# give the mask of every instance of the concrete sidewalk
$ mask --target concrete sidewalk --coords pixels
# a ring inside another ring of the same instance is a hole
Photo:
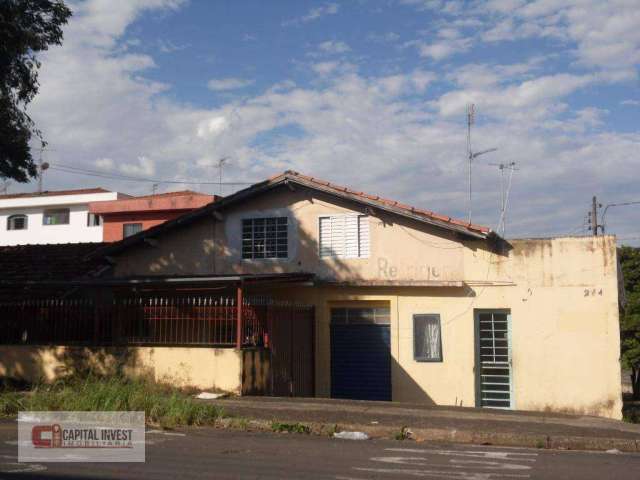
[[[396,438],[405,428],[410,431],[410,438],[420,441],[440,441],[466,443],[588,450],[603,450],[616,449],[629,452],[640,452],[640,426],[597,417],[548,413],[482,409],[462,407],[444,407],[397,403],[310,398],[234,397],[208,401],[223,408],[226,414],[244,419],[253,427],[270,429],[273,421],[284,423],[302,423],[311,427],[312,431],[319,433],[329,433],[335,430],[363,431],[374,437]],[[233,426],[235,422],[231,420],[227,423]]]

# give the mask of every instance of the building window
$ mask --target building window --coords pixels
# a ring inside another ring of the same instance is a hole
[[[251,218],[242,220],[242,259],[250,259],[288,258],[288,221],[287,217],[269,217],[267,218]]]
[[[87,225],[88,227],[99,226],[101,225],[101,217],[98,215],[91,212],[87,213]]]
[[[335,325],[354,325],[358,324],[363,325],[369,324],[386,325],[390,325],[390,309],[387,307],[359,307],[355,308],[349,307],[343,308],[331,308],[331,323]]]
[[[70,216],[70,209],[51,209],[44,211],[43,220],[43,225],[64,225],[69,224]]]
[[[442,362],[441,322],[439,314],[418,314],[413,316],[414,348],[414,360],[426,362]]]
[[[7,230],[26,230],[28,227],[28,217],[25,215],[19,214],[17,215],[13,215],[8,217],[7,222]]]
[[[319,257],[356,258],[369,258],[369,217],[365,215],[349,214],[342,215],[322,216],[319,220]]]
[[[123,224],[123,237],[126,238],[130,236],[134,235],[142,231],[142,223],[125,223],[127,224]]]

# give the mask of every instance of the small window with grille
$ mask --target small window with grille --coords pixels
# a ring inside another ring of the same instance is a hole
[[[417,314],[413,316],[414,342],[414,360],[424,362],[443,362],[442,352],[441,327],[440,316],[437,314]]]
[[[288,217],[267,217],[265,218],[250,218],[242,220],[242,259],[284,259],[288,258]]]
[[[28,218],[26,215],[18,214],[16,215],[12,215],[8,217],[7,222],[7,230],[24,230],[28,228]]]

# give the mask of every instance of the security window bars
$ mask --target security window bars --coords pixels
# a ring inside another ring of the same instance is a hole
[[[510,315],[508,311],[476,311],[477,351],[479,365],[477,369],[478,380],[477,387],[478,406],[496,408],[513,408],[511,354],[510,331]]]
[[[7,230],[24,230],[28,228],[28,217],[25,215],[13,215],[8,217],[7,222]]]
[[[134,235],[141,231],[142,231],[142,223],[128,223],[123,225],[123,237],[126,238],[130,236]]]
[[[442,353],[441,330],[440,316],[437,314],[419,314],[413,316],[414,342],[414,358],[416,361],[429,362],[443,362]]]
[[[288,221],[287,217],[268,217],[266,218],[251,218],[242,220],[242,259],[257,259],[288,258]]]
[[[69,224],[70,217],[70,213],[69,209],[52,209],[50,210],[45,210],[43,217],[43,225],[47,226],[54,225],[58,225]]]

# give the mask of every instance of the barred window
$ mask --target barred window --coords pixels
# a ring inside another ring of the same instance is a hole
[[[24,230],[28,228],[28,218],[26,215],[19,214],[13,215],[8,217],[7,222],[7,230]]]
[[[287,217],[269,217],[267,218],[251,218],[242,220],[242,259],[250,259],[288,258],[288,221]]]

